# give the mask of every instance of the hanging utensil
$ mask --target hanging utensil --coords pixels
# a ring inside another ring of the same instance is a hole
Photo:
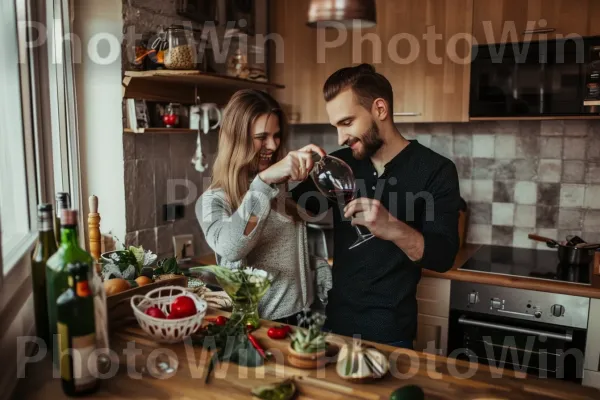
[[[192,113],[197,115],[191,115],[190,120],[198,120],[197,127],[195,125],[194,128],[197,128],[197,136],[196,149],[193,157],[191,162],[195,169],[199,172],[203,172],[207,169],[208,165],[205,160],[206,158],[202,151],[201,142],[201,125],[199,122],[199,115],[200,109],[198,105],[199,99],[197,92],[197,86],[195,86],[195,107],[192,107]]]

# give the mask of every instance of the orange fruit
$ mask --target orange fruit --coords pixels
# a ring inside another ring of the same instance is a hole
[[[140,286],[142,286],[153,283],[152,279],[146,276],[140,276],[134,280]]]

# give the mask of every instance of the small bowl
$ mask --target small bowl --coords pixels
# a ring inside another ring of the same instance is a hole
[[[131,297],[130,303],[140,327],[155,341],[161,343],[177,343],[196,332],[201,326],[208,307],[207,302],[191,292],[180,286],[166,286],[153,289],[144,296],[140,295],[135,295]],[[166,316],[170,313],[170,306],[173,300],[180,296],[185,296],[189,297],[194,301],[197,310],[196,314],[185,318],[175,319],[165,319],[152,317],[144,313],[147,308],[154,306],[159,307]]]
[[[301,353],[294,350],[291,341],[288,346],[288,354],[287,358],[289,363],[293,366],[302,369],[316,369],[325,366],[328,360],[327,353],[326,349],[316,353]]]

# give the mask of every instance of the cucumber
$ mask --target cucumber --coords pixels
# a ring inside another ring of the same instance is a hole
[[[397,389],[390,395],[389,400],[424,400],[424,393],[420,386],[414,385],[408,385]]]

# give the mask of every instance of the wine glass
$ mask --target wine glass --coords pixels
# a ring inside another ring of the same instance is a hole
[[[316,186],[323,195],[331,200],[336,201],[342,208],[351,201],[355,199],[357,190],[354,175],[349,165],[342,160],[333,156],[327,155],[321,158],[318,154],[312,155],[315,163],[310,174]],[[374,237],[371,233],[363,234],[358,226],[354,226],[358,236],[357,241],[352,244],[348,249],[352,249]]]

